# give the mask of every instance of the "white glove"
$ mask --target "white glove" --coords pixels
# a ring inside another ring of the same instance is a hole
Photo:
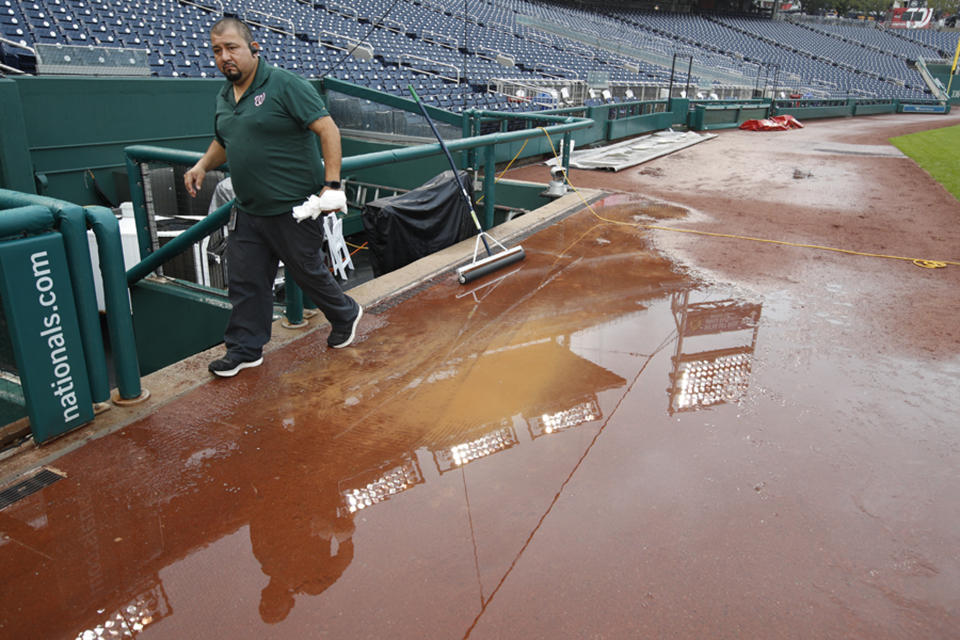
[[[345,192],[341,190],[326,189],[321,196],[311,195],[305,202],[298,206],[293,208],[292,213],[293,217],[299,222],[309,217],[315,219],[324,214],[334,211],[339,211],[345,214],[348,211]]]
[[[321,199],[316,195],[310,195],[306,201],[300,205],[293,208],[292,213],[293,217],[299,222],[307,218],[311,218],[316,219],[320,213],[319,203]]]

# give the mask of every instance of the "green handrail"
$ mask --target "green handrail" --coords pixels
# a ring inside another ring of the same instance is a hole
[[[137,231],[142,260],[127,271],[127,284],[133,285],[165,262],[173,258],[227,222],[232,200],[204,218],[155,251],[149,251],[150,241],[145,208],[142,212],[143,222],[137,217]],[[139,181],[138,162],[163,162],[177,164],[193,164],[201,157],[202,153],[145,145],[134,145],[125,148],[135,210],[143,205],[142,185]],[[440,143],[435,143],[375,152],[343,158],[341,172],[346,174],[364,169],[425,158],[443,153]],[[501,132],[455,140],[445,143],[451,152],[505,144],[544,135],[539,129],[523,129],[518,131]],[[552,122],[546,129],[550,135],[564,134],[593,125],[592,119],[540,114],[528,119]],[[302,305],[288,299],[287,317],[291,320],[302,317]],[[490,208],[494,202],[493,179],[485,188],[491,191],[486,199]],[[482,112],[510,118],[524,114]],[[492,222],[492,213],[486,216],[488,227]]]
[[[59,230],[64,240],[65,252],[70,270],[81,338],[83,345],[93,402],[104,402],[110,398],[110,387],[95,291],[94,280],[86,231],[89,226],[95,234],[104,288],[104,298],[118,392],[121,399],[130,400],[139,398],[142,392],[138,359],[126,286],[116,276],[123,273],[124,265],[118,222],[111,211],[103,207],[81,207],[75,204],[47,197],[0,189],[0,207],[36,205],[48,209],[59,224]]]
[[[231,200],[203,218],[173,238],[158,250],[149,254],[126,272],[126,280],[128,285],[133,285],[161,265],[189,248],[227,223],[234,200]]]
[[[138,256],[142,259],[146,258],[152,251],[151,236],[149,230],[149,221],[146,206],[143,180],[141,172],[135,160],[127,153],[126,166],[131,200],[133,207],[138,246]]]
[[[438,143],[434,143],[380,151],[344,158],[342,162],[341,172],[347,173],[383,165],[419,159],[441,154],[442,150]],[[193,164],[201,157],[202,153],[144,145],[135,145],[124,148],[129,160],[136,162],[164,162],[176,164]],[[448,141],[447,146],[451,152],[519,141],[542,135],[540,129],[524,129],[514,131],[494,133]],[[545,129],[551,136],[588,127],[594,122],[587,118],[580,118],[569,116],[554,116],[540,115],[529,119],[556,122]],[[524,114],[506,114],[498,112],[481,112],[486,115],[496,114],[502,117],[513,117]],[[157,251],[162,252],[170,243]],[[177,254],[170,254],[167,259],[174,257]],[[138,235],[143,231],[138,226]]]
[[[27,234],[37,234],[53,229],[55,224],[54,214],[49,209],[36,205],[25,205],[16,207],[3,209],[0,213],[0,239],[6,239]]]
[[[129,189],[134,210],[134,217],[140,258],[144,259],[153,252],[148,216],[146,206],[142,175],[137,162],[162,162],[173,164],[193,165],[202,157],[204,153],[144,145],[132,145],[125,148],[127,173]]]
[[[0,209],[19,207],[40,207],[47,211],[46,215],[37,217],[34,222],[17,221],[24,226],[20,231],[53,229],[59,221],[59,230],[63,238],[76,306],[81,340],[86,358],[86,367],[91,390],[91,396],[95,403],[109,400],[109,379],[96,299],[94,281],[87,237],[85,214],[80,206],[44,196],[0,189]],[[42,220],[44,226],[39,229],[36,225]],[[3,212],[0,216],[6,216],[7,212]],[[14,220],[7,220],[12,225]]]
[[[124,266],[121,237],[118,220],[110,210],[101,206],[89,206],[84,209],[87,223],[97,238],[99,263],[102,278],[110,341],[113,346],[113,358],[115,366],[118,392],[121,399],[128,400],[139,398],[143,392],[140,381],[140,371],[129,300],[128,288],[124,275]]]
[[[479,109],[471,110],[475,115],[496,119],[524,120],[562,123],[568,123],[572,120],[586,119],[570,115],[554,114],[546,112],[523,112],[509,113]]]

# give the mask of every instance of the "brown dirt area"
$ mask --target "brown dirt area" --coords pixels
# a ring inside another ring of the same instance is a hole
[[[722,131],[715,139],[620,172],[571,170],[571,184],[633,194],[641,201],[652,199],[691,210],[686,219],[668,221],[670,225],[714,233],[733,234],[912,258],[960,261],[960,202],[888,142],[891,137],[958,124],[960,115],[936,116],[888,115],[806,122],[803,129],[781,132]],[[906,261],[880,259],[733,239],[654,231],[657,247],[705,279],[729,282],[764,291],[820,292],[823,305],[839,291],[858,307],[870,309],[849,332],[850,341],[868,335],[890,352],[947,360],[960,352],[960,334],[955,321],[960,305],[955,293],[960,282],[960,266],[926,270]],[[510,179],[544,180],[543,166],[528,166],[509,172]]]

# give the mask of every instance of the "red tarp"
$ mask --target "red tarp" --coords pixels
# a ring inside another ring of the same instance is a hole
[[[781,131],[796,128],[803,128],[803,125],[791,115],[786,114],[764,119],[759,119],[749,120],[742,123],[739,128],[744,130],[759,131]]]

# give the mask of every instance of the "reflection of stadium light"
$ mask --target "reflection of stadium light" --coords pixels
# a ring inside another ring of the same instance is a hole
[[[477,439],[469,442],[456,445],[450,448],[450,454],[455,466],[461,466],[480,458],[488,456],[514,445],[517,441],[511,429],[501,429],[484,435]]]
[[[139,595],[131,602],[107,617],[102,623],[78,633],[75,640],[95,640],[101,638],[134,638],[149,625],[166,616],[169,612],[169,607],[161,587],[155,586],[148,591]]]
[[[433,455],[438,471],[442,474],[467,464],[478,459],[489,456],[517,445],[519,441],[515,431],[511,423],[506,420],[500,423],[501,427],[473,440],[437,450],[432,450]]]
[[[402,492],[421,482],[422,478],[420,472],[411,461],[407,461],[402,464],[387,471],[371,482],[362,487],[344,490],[341,493],[350,514],[386,500],[397,494]]]
[[[682,363],[680,368],[677,395],[677,409],[707,406],[738,399],[745,391],[750,373],[751,354],[723,355],[711,360],[702,360]]]
[[[535,437],[544,434],[550,434],[598,419],[602,416],[597,400],[592,398],[588,400],[563,410],[548,414],[544,414],[534,419],[531,428],[531,434]]]
[[[85,630],[77,635],[77,640],[94,640],[100,638],[130,638],[142,631],[146,626],[152,622],[152,617],[148,616],[138,619],[134,617],[135,622],[129,622],[119,613],[115,613],[107,620],[91,629]]]

